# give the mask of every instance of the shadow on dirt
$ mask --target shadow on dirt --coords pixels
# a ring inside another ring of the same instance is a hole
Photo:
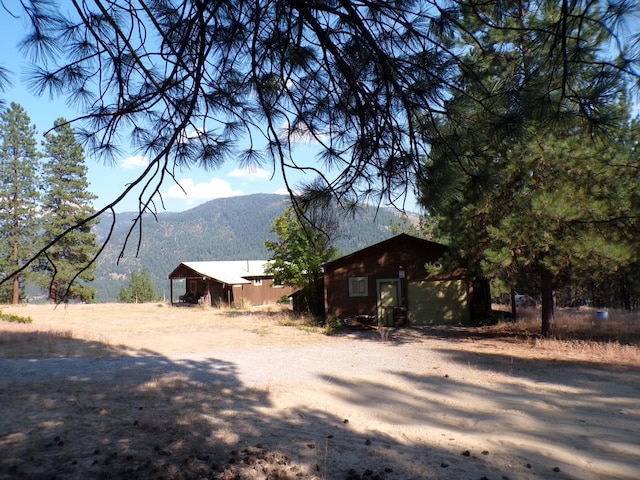
[[[533,333],[514,327],[507,327],[503,326],[499,329],[485,326],[478,327],[468,326],[432,325],[434,326],[411,326],[407,327],[346,329],[340,330],[331,335],[338,337],[347,337],[357,340],[369,341],[374,340],[391,340],[396,344],[420,343],[430,339],[440,339],[455,342],[467,342],[477,340],[496,340],[508,343],[518,343],[527,342],[542,338],[538,333]],[[557,335],[552,338],[567,341],[603,343],[612,343],[640,347],[640,334],[628,332],[624,326],[616,330],[614,324],[608,326],[608,331],[598,330],[597,328],[572,331],[565,331],[558,329]]]
[[[504,355],[472,355],[452,349],[440,351],[452,366],[452,373],[441,369],[428,372],[429,356],[416,369],[394,367],[392,360],[380,378],[351,378],[338,373],[318,378],[324,394],[339,402],[328,409],[296,405],[275,411],[269,387],[254,388],[241,381],[240,365],[212,357],[170,358],[147,350],[127,354],[119,347],[65,338],[73,352],[101,353],[100,358],[89,357],[0,359],[0,398],[3,414],[0,420],[0,478],[5,479],[263,479],[402,480],[436,478],[606,478],[608,470],[600,469],[616,464],[623,477],[640,472],[629,463],[627,452],[634,443],[633,425],[638,425],[638,383],[612,377],[588,365],[551,365],[535,363],[515,369]],[[397,427],[397,434],[384,433],[359,422],[366,410],[377,420]],[[499,381],[490,380],[484,385],[453,373],[454,365],[466,365],[467,375],[501,375]],[[418,440],[408,435],[416,425],[440,432],[441,441]],[[569,461],[571,455],[594,462],[581,470]],[[473,398],[491,398],[493,402],[488,408],[474,405]],[[604,398],[598,418],[593,418],[593,405]],[[403,388],[393,388],[385,376],[399,381]],[[551,384],[551,397],[536,387]],[[536,438],[548,441],[548,448],[540,450]],[[592,435],[603,435],[607,439],[599,444]],[[578,403],[570,403],[567,396],[581,398]]]
[[[390,341],[390,343],[397,345],[417,343],[421,343],[431,338],[455,341],[469,341],[475,339],[499,339],[521,341],[524,337],[508,333],[486,332],[476,327],[440,326],[412,326],[410,327],[357,328],[346,328],[332,333],[332,336],[349,338],[354,340],[369,341]]]
[[[556,361],[522,360],[503,354],[473,352],[439,348],[424,357],[425,366],[418,371],[390,367],[387,373],[394,380],[388,381],[381,377],[353,382],[348,377],[332,376],[323,379],[335,389],[334,395],[371,413],[387,423],[396,425],[399,432],[417,425],[434,432],[442,432],[440,445],[450,452],[461,452],[469,461],[463,464],[458,457],[437,452],[444,463],[457,467],[460,476],[440,474],[433,478],[540,478],[568,479],[640,478],[640,466],[637,462],[640,434],[637,429],[640,419],[637,400],[640,396],[640,384],[634,370],[614,371],[605,365],[576,361]],[[443,368],[441,363],[429,370],[430,357],[443,353],[446,360]]]
[[[423,463],[418,469],[412,463],[387,454],[399,446],[412,451],[420,445],[401,445],[387,434],[356,430],[342,412],[303,407],[273,410],[269,388],[253,388],[240,381],[238,364],[214,358],[170,358],[147,351],[126,352],[119,347],[67,338],[55,338],[77,355],[64,358],[41,357],[0,359],[0,398],[2,405],[0,424],[0,478],[5,479],[256,479],[422,479],[425,473]],[[434,471],[449,468],[438,459],[450,453],[430,447]]]

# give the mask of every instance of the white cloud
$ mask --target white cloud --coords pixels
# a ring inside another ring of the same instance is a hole
[[[301,123],[294,126],[287,122],[281,124],[281,139],[288,140],[293,143],[310,144],[318,144],[320,141],[327,142],[329,137],[325,134],[316,132],[316,137],[312,134],[306,125]]]
[[[144,156],[133,156],[125,159],[121,161],[119,165],[124,169],[129,170],[135,169],[144,168],[148,166],[148,159]]]
[[[231,171],[227,176],[235,178],[241,178],[249,180],[255,180],[266,181],[270,179],[271,175],[269,172],[261,168],[255,167],[246,167],[242,168],[237,168]]]
[[[285,195],[289,196],[290,194],[290,192],[285,188],[278,188],[280,189],[276,189],[273,193],[280,195]],[[292,192],[295,195],[299,195],[303,192],[301,190],[293,189]]]
[[[184,144],[190,142],[188,141],[193,140],[199,138],[204,135],[204,131],[201,129],[194,129],[190,131],[183,130],[185,131],[182,131],[178,138],[178,143]]]
[[[223,198],[243,195],[242,191],[233,189],[229,183],[219,178],[212,178],[209,182],[197,183],[191,178],[184,178],[179,181],[180,185],[172,185],[163,195],[164,198],[169,198],[185,200],[190,204],[206,201],[218,198]]]

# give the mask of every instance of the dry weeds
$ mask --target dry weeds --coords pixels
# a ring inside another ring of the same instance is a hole
[[[640,313],[610,311],[607,318],[600,318],[596,310],[583,308],[581,309],[559,309],[555,312],[552,338],[543,338],[540,334],[540,313],[538,309],[519,309],[517,322],[501,321],[496,325],[480,328],[483,334],[499,336],[519,341],[524,345],[529,345],[541,358],[571,358],[627,367],[640,367]],[[497,310],[508,311],[506,307],[498,306]]]

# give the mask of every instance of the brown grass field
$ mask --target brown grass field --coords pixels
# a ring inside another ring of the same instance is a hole
[[[597,320],[593,311],[563,311],[556,316],[556,339],[540,339],[537,311],[526,312],[518,322],[477,328],[443,327],[327,332],[280,308],[246,311],[170,307],[163,304],[119,305],[3,306],[2,313],[32,318],[31,324],[0,321],[0,479],[83,479],[87,478],[158,479],[428,479],[639,478],[640,408],[640,320],[637,315],[612,312],[606,321]]]

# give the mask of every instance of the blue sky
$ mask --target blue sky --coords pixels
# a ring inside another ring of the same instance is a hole
[[[176,177],[181,186],[168,179],[160,190],[166,211],[182,211],[196,206],[212,199],[257,193],[274,193],[287,194],[280,170],[275,172],[261,168],[240,169],[235,162],[229,161],[219,169],[208,171],[200,168],[178,171]],[[16,46],[24,34],[23,20],[13,18],[4,10],[0,8],[0,65],[9,70],[12,83],[0,96],[7,106],[14,101],[24,108],[38,131],[38,141],[42,140],[42,134],[53,126],[55,120],[61,117],[68,119],[75,118],[77,113],[67,107],[64,101],[47,96],[37,97],[30,93],[22,81],[25,63]],[[134,154],[121,156],[113,165],[106,165],[99,160],[93,159],[87,154],[85,158],[89,173],[90,191],[98,197],[94,204],[95,208],[101,208],[116,198],[128,184],[142,173],[147,163],[145,158]],[[315,149],[313,145],[301,144],[296,148],[296,160],[306,164],[313,163]],[[116,207],[117,212],[138,210],[137,195],[133,192]],[[292,188],[312,180],[301,173],[288,179]],[[11,2],[5,2],[13,12],[20,12],[19,7]],[[157,209],[161,210],[160,203],[156,202]]]
[[[206,170],[196,167],[176,172],[177,185],[169,177],[160,189],[165,211],[183,211],[213,199],[258,193],[287,193],[281,171],[278,166],[274,172],[269,166],[264,168],[240,169],[237,162],[229,161],[217,170]],[[63,117],[68,120],[76,118],[80,113],[69,108],[63,99],[51,98],[46,94],[40,98],[29,92],[24,82],[24,75],[28,63],[21,55],[17,47],[26,32],[26,25],[21,18],[14,18],[8,11],[17,15],[24,15],[18,0],[5,0],[0,8],[0,65],[9,71],[12,84],[0,92],[0,98],[7,105],[14,101],[24,108],[38,131],[38,141],[42,140],[42,134],[53,126],[56,119]],[[91,193],[97,196],[94,207],[99,210],[117,198],[129,183],[137,179],[147,165],[147,159],[138,155],[133,151],[129,154],[124,154],[112,164],[105,164],[99,159],[93,158],[85,151],[85,156]],[[302,141],[295,146],[295,164],[305,166],[318,166],[315,157],[319,146]],[[117,212],[138,211],[138,192],[133,191],[115,207]],[[312,173],[295,172],[287,173],[289,185],[294,189],[313,180]],[[409,196],[404,206],[408,211],[418,211],[413,196]],[[155,206],[162,212],[162,205],[156,197]],[[61,0],[62,9],[68,4]]]

